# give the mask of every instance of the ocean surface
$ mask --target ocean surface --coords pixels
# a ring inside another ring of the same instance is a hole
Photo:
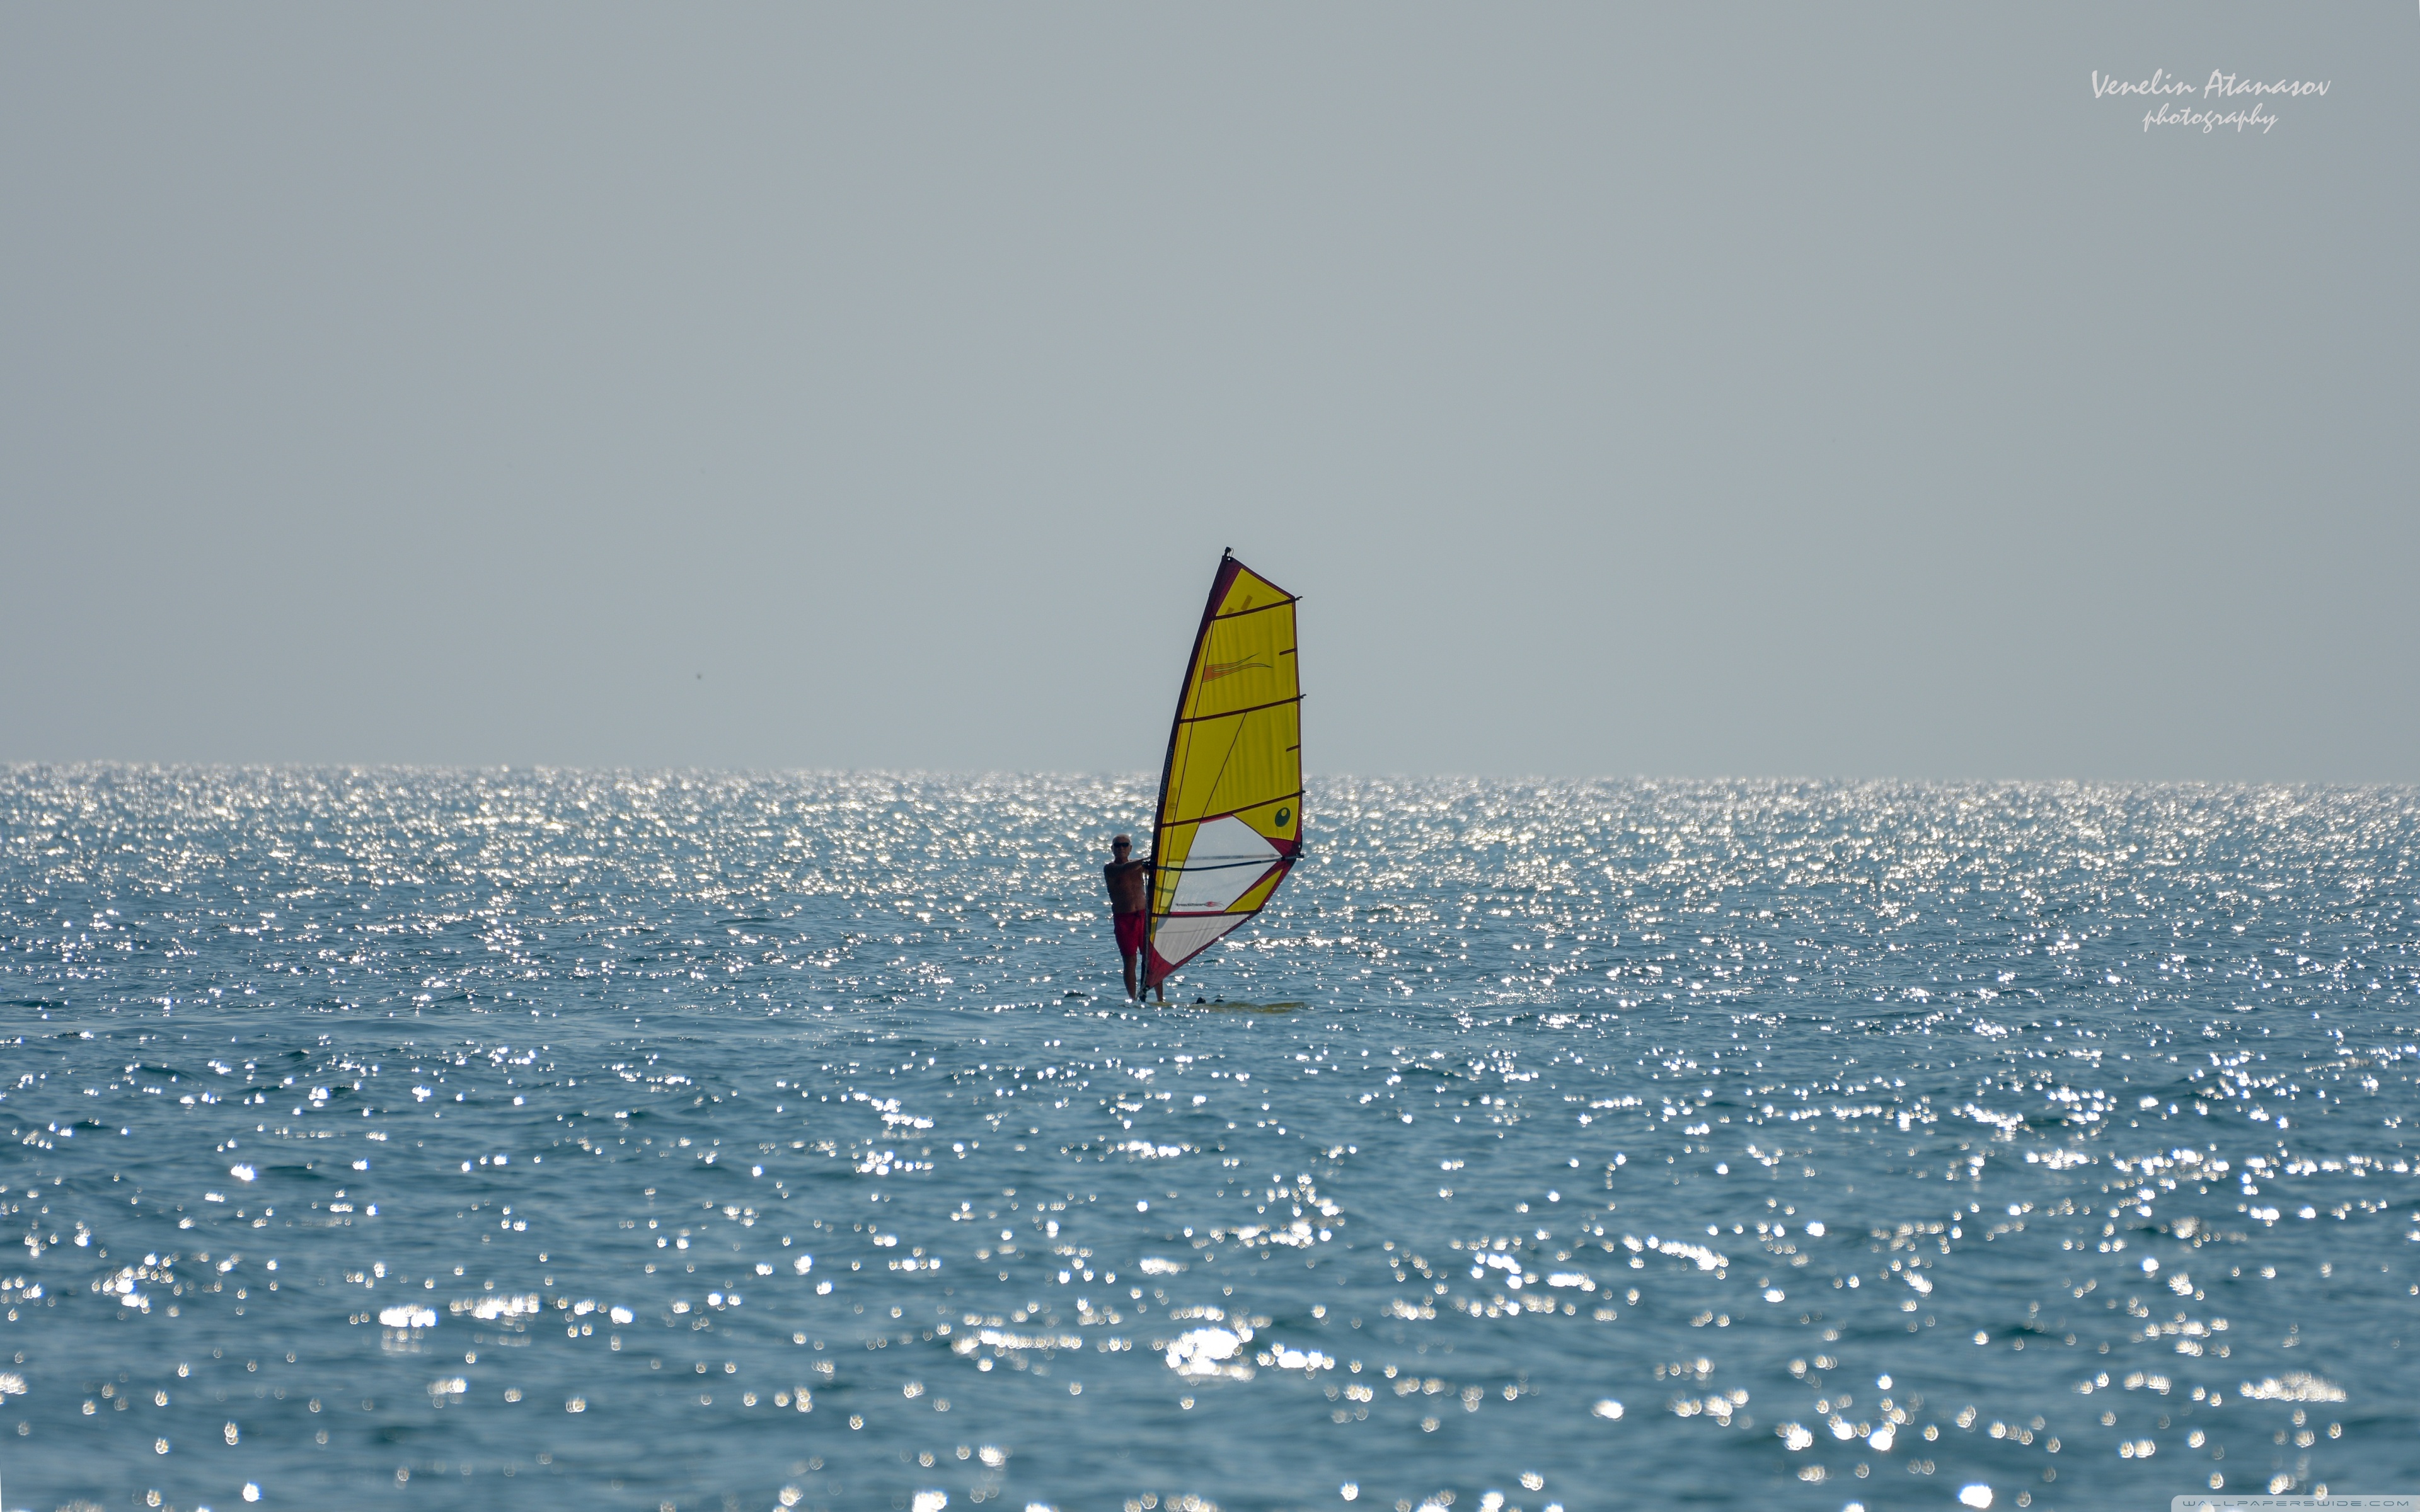
[[[1264,918],[1187,970],[1166,1009],[1124,1003],[1097,872],[1111,831],[1146,824],[1145,779],[12,767],[0,786],[0,1506],[1062,1509],[2156,1508],[2191,1492],[2420,1492],[2419,795],[2408,790],[1326,780],[1306,799],[1310,856]]]

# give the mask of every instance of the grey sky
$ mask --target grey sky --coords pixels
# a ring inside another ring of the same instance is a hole
[[[1153,767],[1206,579],[1222,546],[1302,594],[1307,759],[1319,771],[2419,780],[2413,148],[2420,12],[2404,1],[2324,7],[889,6],[795,8],[5,7],[0,17],[0,758],[1109,770]],[[2145,100],[2092,98],[2090,73],[2326,79],[2325,98],[2270,100],[2267,133],[2141,128]]]

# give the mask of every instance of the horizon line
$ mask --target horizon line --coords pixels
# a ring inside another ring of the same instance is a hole
[[[897,780],[960,781],[1044,779],[1147,782],[1151,772],[1040,768],[964,768],[866,765],[823,766],[581,764],[566,763],[259,762],[163,761],[108,759],[0,760],[0,773],[68,772],[301,774],[503,775],[517,773],[546,776],[881,779]],[[1887,785],[1912,787],[2253,789],[2354,791],[2420,790],[2412,781],[2258,778],[1943,777],[1813,775],[1598,773],[1579,776],[1466,771],[1305,772],[1306,781],[1486,782],[1512,785],[1601,784],[1679,785],[1725,784],[1837,787]]]

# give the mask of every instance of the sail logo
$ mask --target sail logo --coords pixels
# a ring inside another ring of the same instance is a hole
[[[1202,680],[1204,684],[1249,670],[1273,670],[1265,662],[1253,658],[1234,661],[1205,663],[1202,670]]]

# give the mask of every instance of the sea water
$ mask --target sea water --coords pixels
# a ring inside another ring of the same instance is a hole
[[[1307,798],[1308,857],[1267,914],[1187,970],[1164,1009],[1122,1000],[1098,871],[1110,832],[1145,824],[1141,779],[19,768],[0,773],[0,1505],[1074,1508],[2157,1507],[2178,1493],[2420,1490],[2420,1184],[2414,1180],[2416,795],[2389,790],[1322,781]]]

